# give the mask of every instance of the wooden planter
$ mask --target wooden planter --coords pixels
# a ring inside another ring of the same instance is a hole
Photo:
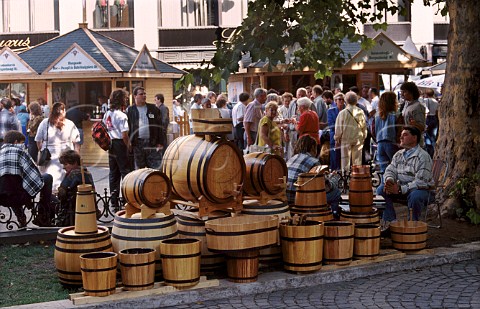
[[[296,186],[295,207],[314,207],[323,208],[327,207],[326,195],[325,186],[325,179],[323,174],[313,173],[300,173],[297,181],[294,185]]]
[[[289,271],[302,272],[310,272],[319,270],[322,266],[323,248],[323,241],[324,227],[322,223],[315,221],[306,221],[306,225],[297,226],[291,225],[281,224],[279,228],[283,254],[284,268]]]
[[[255,282],[258,278],[259,256],[258,250],[252,249],[253,250],[248,250],[236,252],[231,252],[227,253],[227,275],[229,280],[234,282],[241,283]]]
[[[355,224],[354,239],[354,249],[353,254],[354,258],[361,259],[375,259],[379,255],[380,249],[380,228],[378,225],[370,224]]]
[[[123,286],[125,290],[131,290],[133,291],[150,289],[154,287],[155,269],[155,249],[149,248],[134,248],[130,249],[125,249],[120,251],[119,256],[119,261]]]
[[[200,277],[200,268],[201,242],[196,239],[169,239],[161,242],[160,244],[160,248],[163,270],[163,275],[165,284],[181,288],[189,287],[198,284]]]
[[[326,264],[347,265],[351,263],[353,255],[354,239],[354,223],[343,221],[324,222],[324,263]]]
[[[219,109],[208,108],[206,109],[191,109],[192,125],[193,134],[200,135],[225,134],[232,134],[233,124],[231,119],[225,119],[220,117]]]
[[[330,208],[331,207],[298,207],[295,205],[291,207],[290,211],[292,215],[296,214],[300,216],[304,215],[308,217],[310,220],[314,220],[320,222],[324,222],[333,220],[333,214]]]
[[[372,211],[373,199],[372,178],[371,180],[370,166],[366,165],[362,165],[358,166],[353,166],[350,180],[349,185],[349,198],[350,212],[355,213],[364,213]]]
[[[420,221],[409,221],[404,220],[391,223],[390,227],[392,243],[394,248],[403,251],[415,251],[424,249],[426,247],[427,237],[427,230],[428,228],[427,223]]]
[[[156,266],[156,279],[161,280],[161,265],[159,245],[162,240],[174,238],[178,237],[177,225],[174,215],[172,214],[166,216],[161,213],[156,213],[153,218],[142,219],[136,214],[130,218],[125,218],[125,211],[120,211],[116,213],[112,229],[112,242],[114,251],[118,253],[122,250],[133,248],[150,248],[156,250],[155,256]]]
[[[163,206],[169,199],[171,192],[171,186],[170,181],[165,174],[157,170],[148,168],[136,170],[126,175],[126,176],[121,183],[121,189],[123,197],[127,200],[129,204],[139,209],[142,204],[152,208],[157,208]]]
[[[341,209],[340,218],[341,221],[348,221],[357,224],[373,224],[378,225],[380,224],[380,220],[379,213],[377,208],[373,207],[372,211],[366,212],[356,212],[346,211]]]
[[[73,226],[63,228],[58,231],[55,247],[54,260],[60,282],[65,285],[70,286],[82,286],[82,277],[80,269],[80,255],[87,253],[100,252],[109,252],[113,251],[112,244],[109,231],[107,227],[99,226],[96,234],[76,234]]]
[[[91,296],[107,296],[115,293],[116,287],[117,254],[112,252],[99,252],[97,253],[88,253],[80,256],[80,263],[82,275],[83,287],[86,295]]]

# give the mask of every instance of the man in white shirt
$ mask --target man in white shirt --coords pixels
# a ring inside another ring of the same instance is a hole
[[[244,139],[244,127],[243,123],[246,107],[248,104],[248,102],[250,95],[244,92],[239,95],[239,102],[233,107],[232,112],[232,119],[234,130],[234,141],[241,151],[245,148]]]

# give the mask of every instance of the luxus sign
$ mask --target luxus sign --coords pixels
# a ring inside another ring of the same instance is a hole
[[[52,32],[50,33],[43,33],[19,34],[6,34],[4,33],[0,35],[0,50],[4,47],[9,47],[12,51],[16,52],[20,52],[31,48],[50,39],[58,36],[59,34],[56,32]]]

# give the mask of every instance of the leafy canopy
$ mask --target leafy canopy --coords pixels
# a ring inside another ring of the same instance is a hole
[[[387,25],[383,20],[387,14],[406,14],[406,6],[390,0],[256,0],[248,3],[248,14],[239,27],[235,30],[235,34],[225,41],[217,42],[217,50],[209,66],[205,69],[192,72],[203,85],[211,79],[216,83],[220,82],[221,78],[227,80],[230,73],[239,71],[239,59],[248,52],[253,62],[259,61],[267,61],[269,71],[281,64],[282,70],[300,70],[306,68],[316,71],[316,79],[331,75],[334,68],[338,68],[345,62],[345,58],[349,58],[354,55],[344,55],[341,46],[342,40],[347,39],[353,42],[361,42],[363,48],[370,48],[373,44],[373,40],[359,34],[361,26],[366,23],[372,24],[375,30],[386,29]],[[425,5],[440,4],[446,0],[422,0]],[[183,82],[193,81],[193,77],[185,76]],[[446,13],[446,5],[442,13]]]

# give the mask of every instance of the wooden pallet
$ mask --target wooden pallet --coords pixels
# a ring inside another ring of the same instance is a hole
[[[375,263],[404,258],[406,255],[406,253],[393,249],[388,249],[386,250],[380,250],[380,254],[374,259],[370,259],[372,260],[367,259],[353,260],[350,264],[346,265],[324,265],[321,270],[322,271],[339,269],[349,267],[368,264]]]
[[[110,301],[114,301],[139,297],[148,296],[159,295],[177,292],[187,290],[191,290],[203,288],[219,286],[219,280],[215,279],[211,280],[207,280],[205,276],[201,276],[198,284],[192,287],[188,288],[181,289],[166,285],[162,282],[156,282],[152,289],[137,291],[126,291],[121,287],[116,288],[115,294],[109,295],[104,297],[90,296],[86,296],[84,292],[71,294],[70,293],[69,298],[73,303],[75,305],[80,305],[97,303]]]

